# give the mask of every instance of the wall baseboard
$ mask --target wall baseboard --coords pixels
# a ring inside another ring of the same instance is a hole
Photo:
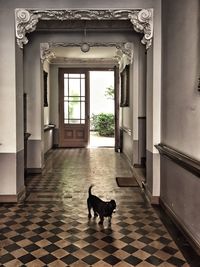
[[[147,187],[146,184],[143,184],[144,190],[145,193],[147,198],[152,205],[160,205],[160,197],[158,196],[153,196],[152,194]]]
[[[21,190],[18,192],[17,197],[17,202],[21,202],[25,199],[26,195],[26,188],[24,185]]]
[[[42,172],[42,168],[27,168],[27,174],[38,174]]]
[[[16,203],[20,202],[24,200],[26,195],[26,188],[24,187],[17,193],[19,194],[13,195],[15,194],[7,195],[0,195],[0,203]]]
[[[59,145],[58,144],[54,144],[53,147],[53,148],[57,149],[55,148],[59,148]]]
[[[194,238],[190,232],[186,227],[176,215],[164,201],[160,198],[160,205],[165,212],[170,218],[177,227],[182,233],[193,248],[196,252],[199,256],[200,254],[200,245],[198,241],[194,239]]]

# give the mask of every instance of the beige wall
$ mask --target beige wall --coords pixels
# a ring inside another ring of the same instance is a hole
[[[16,77],[15,54],[15,42],[14,25],[14,21],[13,10],[4,10],[0,9],[0,34],[1,38],[0,47],[0,57],[1,61],[0,68],[0,120],[1,124],[0,141],[0,153],[9,153],[16,152],[16,89]]]
[[[199,0],[193,0],[189,1],[185,0],[169,0],[163,2],[163,37],[162,90],[162,143],[167,145],[200,161],[200,94],[197,90],[198,79],[200,67],[199,40],[200,25],[199,20]],[[199,178],[172,161],[161,155],[161,192],[160,196],[162,201],[194,242],[200,249],[200,229],[198,208],[200,205],[200,200],[199,196],[200,190],[200,182]]]
[[[190,1],[184,0],[172,1],[174,0],[163,1],[163,17],[164,21],[163,30],[163,71],[162,75],[163,79],[162,102],[162,142],[196,159],[200,160],[200,94],[197,90],[198,79],[200,71],[200,57],[199,34],[200,30],[199,15],[199,0],[194,0]]]

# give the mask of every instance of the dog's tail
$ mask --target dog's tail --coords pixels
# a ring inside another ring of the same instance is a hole
[[[91,185],[89,188],[88,193],[90,197],[92,195],[91,190],[94,185]]]

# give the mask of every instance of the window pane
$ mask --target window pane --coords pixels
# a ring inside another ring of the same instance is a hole
[[[68,121],[70,122],[68,123],[73,124],[80,124],[80,120],[78,119],[72,119]]]
[[[81,74],[81,78],[84,78],[85,80],[85,74]]]
[[[68,73],[64,73],[64,78],[68,78]]]
[[[81,96],[85,96],[85,79],[81,79]]]
[[[64,102],[64,120],[68,119],[68,102]]]
[[[79,74],[74,73],[76,74],[71,74],[70,72],[69,77],[70,78],[80,78],[80,74],[78,73]]]
[[[67,96],[68,94],[68,79],[64,79],[64,96]]]
[[[80,94],[80,80],[78,79],[70,79],[69,82],[69,95],[72,96],[79,96]]]
[[[79,119],[80,117],[80,102],[69,102],[69,119]]]
[[[85,119],[85,102],[81,102],[81,119]]]

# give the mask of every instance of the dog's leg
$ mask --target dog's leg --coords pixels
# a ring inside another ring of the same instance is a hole
[[[93,209],[94,213],[94,217],[98,217],[98,213]]]
[[[91,213],[91,209],[92,207],[90,202],[88,198],[87,200],[88,212],[88,218],[90,219],[92,217]]]
[[[99,224],[102,225],[104,220],[104,217],[100,215],[100,219]]]

